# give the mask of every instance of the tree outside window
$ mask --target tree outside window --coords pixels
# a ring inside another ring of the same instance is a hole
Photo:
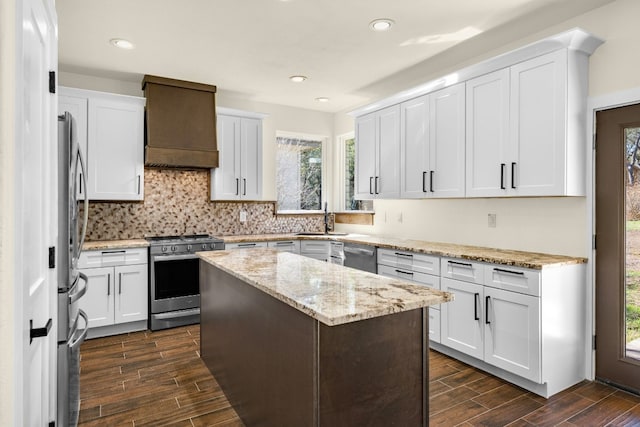
[[[322,210],[322,161],[323,157],[322,148],[322,141],[316,141],[307,139],[287,137],[277,137],[277,143],[276,164],[277,168],[276,187],[279,210]]]

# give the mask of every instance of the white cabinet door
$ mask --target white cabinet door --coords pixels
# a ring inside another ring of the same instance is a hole
[[[211,170],[211,199],[229,200],[238,199],[240,196],[240,169],[241,165],[240,154],[240,117],[217,115],[217,142],[219,153],[219,167]]]
[[[510,103],[511,129],[510,134],[511,146],[510,161],[507,165],[507,171],[511,180],[510,186],[518,196],[548,196],[565,194],[567,131],[567,51],[563,49],[511,66],[511,99]]]
[[[144,177],[143,154],[143,125],[144,103],[138,98],[96,96],[89,99],[88,114],[88,169],[89,173],[88,186],[89,199],[97,200],[143,200]]]
[[[507,174],[505,157],[508,142],[509,120],[509,69],[503,69],[468,81],[466,82],[466,197],[488,197],[503,196],[507,194]]]
[[[241,129],[240,133],[241,173],[241,198],[251,200],[260,200],[262,196],[261,186],[262,180],[262,121],[257,119],[242,118],[240,123]]]
[[[374,181],[376,174],[376,151],[377,139],[376,135],[377,121],[377,113],[373,112],[355,119],[355,125],[356,150],[355,155],[355,188],[354,190],[356,199],[370,199],[374,198]]]
[[[537,383],[541,383],[541,358],[540,299],[533,296],[486,287],[484,296],[485,316],[482,320],[484,325],[484,358],[486,362],[533,381]]]
[[[397,199],[400,195],[400,105],[395,105],[379,111],[378,130],[379,137],[376,158],[378,173],[374,181],[374,191],[377,198]]]
[[[114,319],[115,323],[122,323],[143,320],[147,319],[148,309],[148,296],[147,265],[131,265],[129,266],[119,266],[114,268],[114,274],[115,284],[114,288],[115,308]]]
[[[88,158],[87,154],[88,116],[88,100],[86,96],[78,95],[74,94],[72,90],[63,87],[59,87],[58,106],[58,113],[63,114],[66,110],[75,118],[75,133],[84,162],[85,170],[88,165],[87,162]],[[84,195],[87,190],[84,186],[80,169],[76,177],[76,187],[78,191],[77,197],[80,199],[84,198]]]
[[[418,98],[402,103],[400,107],[401,111],[400,176],[400,197],[405,198],[422,198],[427,197],[429,190],[428,181],[430,172],[429,155],[429,97],[425,95]]]
[[[484,355],[483,338],[483,314],[484,286],[450,279],[441,278],[441,290],[454,293],[454,300],[442,305],[440,311],[441,343],[447,346],[477,358],[482,359]]]
[[[462,83],[438,91],[429,95],[430,159],[430,171],[432,171],[429,184],[430,193],[435,197],[464,197],[465,193],[465,87]]]
[[[89,321],[89,328],[112,325],[114,322],[114,300],[113,295],[115,288],[114,268],[110,267],[98,267],[100,268],[83,269],[81,270],[88,278],[86,294],[78,301],[79,307],[88,315]]]

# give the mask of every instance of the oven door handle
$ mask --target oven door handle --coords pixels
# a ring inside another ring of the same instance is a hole
[[[152,257],[153,262],[174,261],[176,260],[195,259],[199,257],[193,254],[186,254],[182,255],[156,255]]]

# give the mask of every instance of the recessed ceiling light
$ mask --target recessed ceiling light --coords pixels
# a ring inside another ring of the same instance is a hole
[[[326,103],[324,102],[329,102],[329,98],[325,97],[319,97],[314,99],[318,102],[319,102]]]
[[[390,19],[384,18],[380,19],[377,19],[371,22],[369,25],[372,30],[380,32],[386,31],[390,29],[394,23],[394,21]]]
[[[110,40],[110,43],[115,46],[119,48],[126,49],[132,49],[134,48],[134,44],[126,39],[115,38]]]
[[[300,75],[294,75],[289,77],[289,79],[293,82],[297,83],[305,81],[307,78],[306,76]]]

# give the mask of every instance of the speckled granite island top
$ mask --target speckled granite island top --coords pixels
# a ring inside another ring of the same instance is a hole
[[[507,265],[540,270],[544,268],[575,264],[583,264],[587,262],[587,258],[503,249],[448,243],[423,241],[419,240],[397,238],[388,236],[375,236],[358,234],[302,236],[294,234],[267,234],[265,235],[244,235],[220,236],[227,243],[299,239],[300,240],[333,240],[363,244],[367,244],[381,248],[408,251],[433,255],[465,259],[476,261]]]
[[[315,260],[298,255],[267,248],[263,249],[199,252],[199,257],[206,262],[232,275],[329,326],[333,326],[434,305],[452,300],[452,294],[407,282]]]

